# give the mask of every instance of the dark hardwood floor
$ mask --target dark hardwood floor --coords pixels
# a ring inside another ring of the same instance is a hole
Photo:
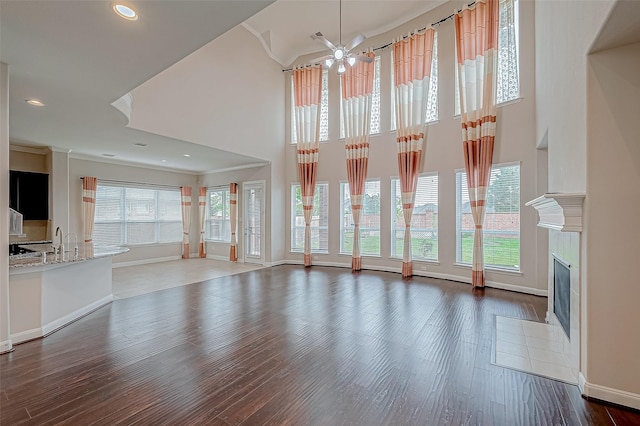
[[[451,425],[640,424],[639,414],[583,400],[576,386],[491,365],[495,314],[542,321],[547,299],[498,290],[473,291],[467,284],[416,277],[404,282],[399,274],[376,272],[353,274],[347,269],[315,267],[279,266],[116,301],[45,338],[17,346],[13,352],[0,357],[0,421],[2,425],[32,424],[247,425]]]

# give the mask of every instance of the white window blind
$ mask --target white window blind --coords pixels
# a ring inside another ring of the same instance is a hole
[[[434,38],[434,43],[432,55],[432,70],[428,98],[426,118],[426,123],[437,121],[438,119],[438,33],[435,31]],[[394,60],[393,49],[391,52],[391,109],[391,131],[396,130],[395,91],[394,86]]]
[[[174,242],[180,242],[182,238],[181,198],[179,190],[172,190],[104,185],[98,183],[96,194],[96,208],[93,241],[98,244],[124,244],[129,245]]]
[[[377,180],[367,180],[365,183],[365,189],[362,202],[363,206],[361,211],[360,222],[360,226],[361,242],[360,251],[362,255],[380,256],[380,179]],[[343,254],[352,254],[354,226],[349,191],[349,186],[348,182],[341,182],[341,213],[340,252]]]
[[[486,202],[485,218],[483,232],[485,266],[505,269],[520,270],[520,165],[494,165],[492,169]],[[471,265],[472,261],[474,224],[471,214],[468,192],[466,172],[462,171],[456,171],[456,259],[458,263]]]
[[[327,183],[316,184],[314,199],[314,207],[312,212],[311,229],[311,251],[314,253],[328,253],[328,216],[329,188]],[[292,220],[291,227],[291,251],[298,252],[302,252],[304,248],[304,237],[305,225],[302,202],[301,189],[299,184],[293,184],[291,195],[291,216]]]
[[[374,58],[374,75],[372,97],[372,99],[370,129],[370,134],[376,134],[380,133],[380,57],[379,55]],[[342,95],[342,79],[340,79],[340,139],[344,139],[345,135],[343,114]]]
[[[323,68],[322,77],[322,81],[320,113],[320,118],[319,141],[321,142],[328,141],[328,111],[329,107],[328,94],[328,70]],[[297,144],[297,134],[295,118],[295,96],[293,74],[291,77],[291,118],[290,116],[291,124],[291,144]]]
[[[208,240],[224,242],[230,242],[231,233],[230,226],[230,202],[229,204],[230,190],[226,187],[207,189],[206,198],[207,201],[206,205],[205,238]]]
[[[506,102],[519,98],[519,58],[518,27],[518,0],[500,0],[499,23],[497,77],[497,104]],[[460,94],[458,82],[458,68],[456,64],[455,71],[455,108],[454,115],[460,115]],[[455,59],[455,63],[458,63],[456,51]]]
[[[411,247],[413,259],[438,261],[438,175],[434,173],[419,176],[417,186],[414,207],[411,224]],[[405,225],[402,206],[400,183],[399,178],[391,178],[392,222],[391,257],[403,257]]]

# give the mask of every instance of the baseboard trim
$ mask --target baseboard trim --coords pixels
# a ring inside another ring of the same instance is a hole
[[[0,342],[0,354],[3,354],[12,351],[13,348],[11,340],[8,340]]]
[[[132,266],[164,262],[168,261],[179,260],[183,258],[180,256],[170,256],[168,257],[145,259],[134,261],[124,262],[112,263],[112,268],[118,268]]]
[[[11,334],[11,339],[13,344],[15,345],[32,340],[39,338],[43,336],[42,328],[35,328],[33,329],[14,334]]]
[[[90,304],[47,324],[42,327],[43,336],[48,335],[61,328],[77,320],[102,307],[112,302],[113,300],[113,294],[108,295]]]
[[[486,281],[487,287],[546,297],[547,295],[547,290],[543,290],[526,287],[522,287],[510,284],[491,281]],[[472,282],[470,277],[462,277],[454,275],[437,273],[421,270],[413,270],[413,275],[423,277],[453,281],[471,284]],[[391,267],[372,265],[363,265],[362,269],[367,270],[396,273],[402,273],[401,267]],[[347,268],[351,268],[351,263],[332,262],[314,261],[313,264],[319,266]],[[289,264],[290,265],[303,265],[303,260],[286,260],[275,262],[279,265]],[[275,263],[271,266],[277,266]]]
[[[268,267],[272,267],[279,266],[287,264],[287,261],[281,260],[273,262],[265,262],[263,266]]]
[[[591,398],[635,409],[640,411],[640,395],[633,393],[594,384],[587,382],[583,375],[579,374],[579,387],[582,393],[587,399]]]

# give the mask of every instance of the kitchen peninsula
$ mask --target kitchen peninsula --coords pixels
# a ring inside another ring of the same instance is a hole
[[[77,251],[73,250],[62,254],[54,255],[52,244],[28,245],[35,252],[25,255],[10,256],[9,267],[9,299],[11,340],[15,344],[45,336],[70,323],[113,300],[112,287],[112,257],[127,252],[129,248],[113,246],[95,246],[90,243],[79,243]]]

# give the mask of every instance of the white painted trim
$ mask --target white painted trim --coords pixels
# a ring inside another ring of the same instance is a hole
[[[68,154],[71,153],[72,150],[71,149],[55,147],[56,146],[49,146],[49,148],[52,152],[56,152]]]
[[[537,226],[566,232],[582,232],[583,204],[585,198],[585,194],[579,193],[546,193],[541,196],[524,204],[533,207],[538,211],[539,219]]]
[[[18,333],[11,335],[11,339],[14,345],[27,341],[32,340],[39,338],[43,336],[42,328],[33,328],[35,329],[28,330]]]
[[[578,375],[578,386],[581,393],[583,394],[585,393],[584,390],[585,388],[586,380],[582,372],[579,372]]]
[[[625,391],[598,385],[587,382],[583,375],[580,373],[580,383],[579,385],[582,392],[585,396],[636,409],[640,409],[640,395],[635,393]]]
[[[132,110],[133,97],[130,91],[110,104],[113,107],[123,114],[127,121],[126,125],[128,126]]]
[[[263,266],[268,267],[273,267],[277,266],[286,265],[287,263],[287,261],[283,260],[278,260],[280,261],[269,262],[265,262]]]
[[[200,173],[204,175],[209,174],[228,172],[240,170],[254,168],[263,167],[272,163],[269,161],[263,161],[265,162],[253,163],[243,164],[241,165],[223,168],[215,169],[211,169],[207,171]]]
[[[289,65],[276,56],[272,51],[270,47],[260,33],[245,21],[245,22],[241,23],[240,25],[257,38],[260,42],[265,51],[269,57],[283,66]]]
[[[9,148],[10,150],[11,151],[28,153],[40,155],[44,155],[48,154],[49,151],[47,147],[36,147],[17,145],[10,144]]]
[[[43,337],[57,330],[102,307],[114,301],[112,293],[92,303],[53,321],[43,326],[42,329]]]
[[[3,354],[12,350],[13,346],[12,347],[12,342],[11,340],[8,340],[0,342],[0,354]]]
[[[486,287],[494,288],[539,296],[547,297],[547,290],[544,290],[491,281],[486,281]],[[428,271],[413,269],[413,276],[420,276],[429,278],[440,279],[459,282],[467,284],[471,284],[471,278],[463,277],[447,274],[436,273]],[[401,267],[390,267],[374,265],[363,265],[362,270],[369,270],[396,273],[402,273]],[[321,266],[347,268],[351,269],[351,264],[335,262],[323,262],[314,260],[312,265]],[[281,264],[303,265],[303,261],[299,260],[284,260],[277,263]]]
[[[145,264],[158,263],[169,261],[178,260],[182,259],[182,257],[178,255],[179,256],[173,256],[158,258],[145,259],[134,261],[124,262],[112,263],[112,269],[131,266],[141,265]]]
[[[129,161],[109,158],[101,156],[96,156],[74,152],[70,152],[69,158],[74,159],[110,164],[147,169],[185,174],[195,176],[199,176],[204,173],[201,171],[196,171],[169,167],[157,165],[153,165]]]

